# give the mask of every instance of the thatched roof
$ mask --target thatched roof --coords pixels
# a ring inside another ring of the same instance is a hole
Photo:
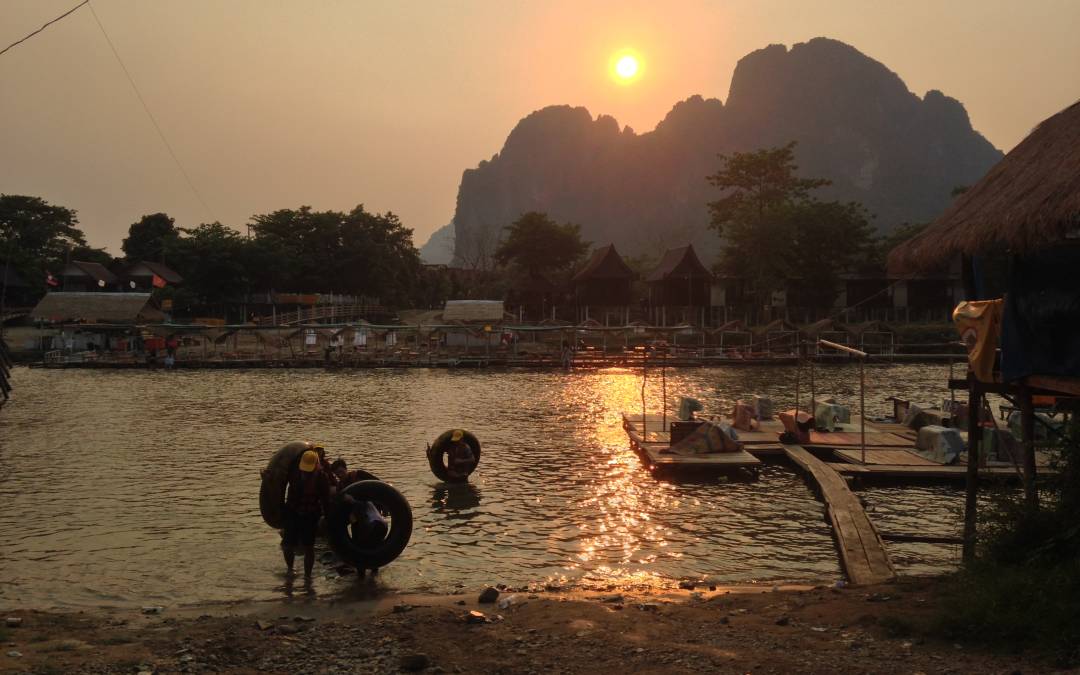
[[[900,275],[934,268],[961,254],[978,254],[997,249],[1007,249],[1020,254],[1057,243],[1068,237],[1075,236],[1080,225],[1080,101],[1043,122],[980,180],[962,195],[922,233],[892,251],[888,259],[890,273]]]
[[[595,250],[585,267],[572,278],[572,282],[576,284],[596,279],[633,279],[635,274],[618,253],[614,245],[611,244]]]
[[[712,275],[699,259],[692,245],[667,250],[656,269],[647,278],[647,282],[662,282],[671,277],[679,278],[706,279],[711,279]]]
[[[442,317],[444,321],[477,322],[501,322],[504,317],[503,301],[499,300],[457,300],[455,301],[446,301]]]
[[[162,321],[165,315],[151,304],[150,294],[146,293],[70,292],[51,292],[46,295],[31,312],[31,318],[55,322],[82,321],[93,323],[133,323],[145,321]]]

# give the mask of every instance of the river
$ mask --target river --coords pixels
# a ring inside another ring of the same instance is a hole
[[[258,473],[274,450],[290,440],[313,440],[398,487],[413,505],[415,524],[411,542],[403,556],[379,573],[379,587],[438,592],[493,583],[601,587],[621,585],[667,586],[689,576],[724,583],[771,583],[795,579],[829,583],[843,577],[822,508],[800,475],[784,464],[767,465],[756,483],[729,483],[722,480],[658,481],[644,470],[621,429],[619,412],[640,410],[640,374],[628,371],[551,372],[408,370],[107,371],[16,369],[14,397],[0,415],[0,606],[51,608],[188,604],[281,597],[294,589],[284,581],[277,534],[263,523],[258,512]],[[667,375],[668,401],[683,393],[701,399],[709,411],[729,410],[735,398],[768,393],[779,410],[795,403],[795,369],[768,366],[674,370]],[[861,491],[873,520],[885,531],[957,534],[963,493],[948,487],[892,487]],[[947,365],[868,365],[867,404],[871,416],[892,411],[884,398],[896,394],[928,405],[946,396]],[[430,474],[423,450],[441,431],[458,426],[472,430],[483,443],[482,462],[469,485],[449,489]],[[948,569],[959,560],[958,546],[890,543],[889,550],[901,573],[932,573]],[[858,367],[838,364],[816,368],[817,390],[858,406]],[[355,581],[319,564],[311,592],[327,596],[347,591]],[[651,377],[646,388],[650,411],[660,411],[661,382]]]

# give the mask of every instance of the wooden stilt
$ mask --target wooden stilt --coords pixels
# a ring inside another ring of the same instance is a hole
[[[979,383],[969,371],[969,383],[968,460],[966,481],[962,557],[965,562],[974,561],[976,538],[977,498],[979,451],[982,431],[981,420],[983,394]]]
[[[1034,510],[1038,509],[1038,496],[1036,488],[1036,475],[1034,429],[1034,406],[1030,389],[1025,386],[1020,390],[1021,425],[1022,431],[1025,504],[1029,509]]]

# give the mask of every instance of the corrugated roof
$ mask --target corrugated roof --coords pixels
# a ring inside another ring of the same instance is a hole
[[[572,283],[579,283],[595,279],[632,279],[636,276],[618,253],[613,244],[610,244],[594,251],[590,259],[583,269],[572,278]]]
[[[897,274],[930,270],[961,254],[981,254],[1000,247],[1021,254],[1057,243],[1076,234],[1080,224],[1080,101],[1044,121],[973,186],[964,193],[923,232],[891,251],[888,261],[889,272]]]
[[[697,256],[692,245],[667,250],[656,269],[648,276],[647,281],[656,282],[663,281],[672,276],[680,278],[698,278],[711,279],[712,275]]]
[[[61,272],[61,276],[86,276],[92,279],[95,283],[104,282],[105,285],[112,285],[117,283],[118,279],[112,272],[99,263],[83,261],[70,261]]]
[[[46,295],[31,312],[30,316],[35,319],[57,322],[71,321],[133,323],[141,321],[160,321],[164,319],[164,314],[150,303],[150,294],[144,293],[68,292],[51,292]]]
[[[175,285],[183,283],[183,277],[163,263],[148,261],[139,261],[128,268],[125,272],[125,277],[149,277],[153,275],[157,275],[168,283]],[[145,268],[145,271],[138,269],[141,267]]]
[[[502,300],[458,300],[456,301],[446,301],[442,317],[444,321],[479,322],[498,322],[504,319],[504,309]]]

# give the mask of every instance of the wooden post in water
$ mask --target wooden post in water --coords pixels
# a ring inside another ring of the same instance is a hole
[[[1034,408],[1031,390],[1024,385],[1020,391],[1021,423],[1023,447],[1024,482],[1025,502],[1027,508],[1033,511],[1038,509],[1038,496],[1036,488],[1036,470],[1034,433],[1035,421]]]
[[[974,374],[969,371],[968,376],[969,385],[968,454],[962,554],[963,562],[969,562],[974,560],[976,537],[977,492],[979,451],[982,429],[981,425],[982,393]]]

